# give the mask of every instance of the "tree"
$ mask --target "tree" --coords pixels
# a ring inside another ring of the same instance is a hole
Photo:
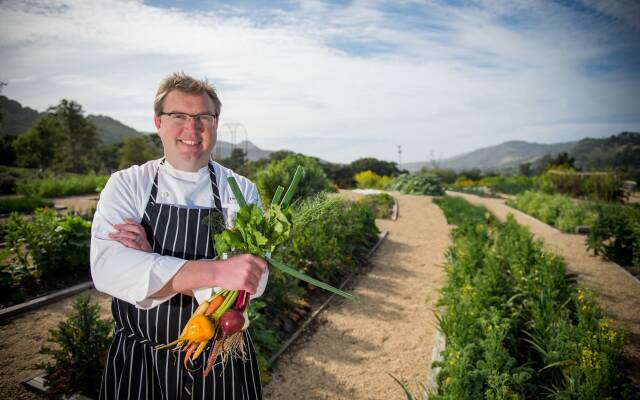
[[[555,158],[551,157],[547,163],[547,168],[560,167],[564,167],[568,168],[575,169],[575,159],[569,156],[568,152],[561,152]]]
[[[237,170],[246,163],[246,152],[239,148],[233,148],[229,157],[220,161],[225,166],[235,171]]]
[[[255,182],[262,197],[263,204],[268,204],[272,198],[278,186],[282,186],[286,189],[292,179],[297,166],[302,166],[305,171],[304,176],[300,183],[293,199],[311,196],[320,192],[330,190],[330,183],[325,174],[318,164],[317,159],[299,154],[292,154],[281,160],[277,161],[273,161],[264,169],[258,172],[255,177]]]
[[[71,152],[70,140],[58,118],[54,115],[48,114],[37,121],[34,126],[25,133],[21,135],[14,141],[14,145],[16,156],[18,166],[31,168],[48,169],[58,172],[62,172],[69,169],[69,162],[72,157]]]
[[[400,174],[402,172],[397,168],[397,163],[380,160],[374,158],[368,157],[370,158],[362,158],[354,161],[350,164],[352,175],[356,174],[356,173],[368,170],[374,172],[378,175],[383,176],[395,176]]]
[[[159,158],[161,155],[153,143],[151,136],[130,136],[125,139],[119,151],[119,168],[126,168],[132,165],[140,165],[152,159]]]
[[[19,136],[14,143],[18,165],[27,167],[49,169],[59,172],[65,171],[83,173],[90,171],[94,171],[99,168],[98,149],[101,143],[96,127],[83,116],[82,107],[77,103],[63,99],[59,105],[49,108],[46,114],[35,123],[26,133]]]
[[[102,142],[99,136],[98,131],[94,124],[89,120],[83,116],[82,106],[75,102],[64,99],[57,106],[51,107],[47,110],[47,113],[54,115],[60,122],[65,132],[69,139],[69,149],[71,156],[68,162],[68,171],[82,173],[97,169],[98,165],[98,147]]]
[[[0,135],[0,164],[5,165],[16,166],[16,155],[13,143],[17,137],[12,135]]]

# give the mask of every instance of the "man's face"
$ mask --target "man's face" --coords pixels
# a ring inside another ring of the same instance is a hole
[[[218,119],[210,126],[191,117],[182,125],[178,124],[168,115],[154,116],[154,122],[162,142],[166,159],[175,168],[187,171],[196,171],[207,164],[210,154],[216,142]],[[177,90],[173,90],[165,97],[162,111],[166,113],[184,113],[193,115],[202,114],[215,114],[215,108],[212,100],[205,94],[190,94]]]

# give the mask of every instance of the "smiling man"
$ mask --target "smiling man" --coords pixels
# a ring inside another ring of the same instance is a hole
[[[210,159],[211,151],[215,145],[221,103],[214,89],[205,81],[195,79],[183,73],[175,73],[162,80],[154,104],[154,122],[163,145],[164,158],[113,173],[101,194],[92,225],[91,270],[96,289],[113,296],[112,310],[116,328],[103,376],[100,399],[179,399],[261,399],[262,391],[255,351],[248,331],[244,333],[246,355],[245,359],[233,358],[223,365],[218,359],[214,371],[205,378],[201,369],[211,350],[207,348],[200,358],[183,366],[168,349],[155,351],[156,346],[169,343],[177,339],[199,302],[210,297],[213,287],[247,290],[254,297],[261,295],[266,285],[268,272],[265,260],[251,255],[242,255],[223,260],[211,260],[216,256],[211,235],[224,228],[226,210],[238,207],[227,183],[227,176],[235,177],[247,202],[260,204],[255,184]]]

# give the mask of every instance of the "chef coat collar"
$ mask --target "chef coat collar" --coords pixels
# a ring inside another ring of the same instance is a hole
[[[189,182],[196,183],[206,177],[208,180],[209,174],[208,165],[204,166],[197,171],[193,172],[179,170],[174,167],[170,164],[168,160],[164,159],[164,162],[161,162],[160,167],[164,172],[177,179]]]

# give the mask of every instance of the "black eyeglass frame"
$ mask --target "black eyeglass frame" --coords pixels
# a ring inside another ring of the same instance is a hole
[[[202,122],[200,119],[201,116],[209,116],[214,118],[214,122],[218,120],[218,115],[209,113],[192,114],[181,112],[161,112],[157,115],[160,116],[167,115],[171,117],[175,115],[181,115],[188,116],[195,120]]]

